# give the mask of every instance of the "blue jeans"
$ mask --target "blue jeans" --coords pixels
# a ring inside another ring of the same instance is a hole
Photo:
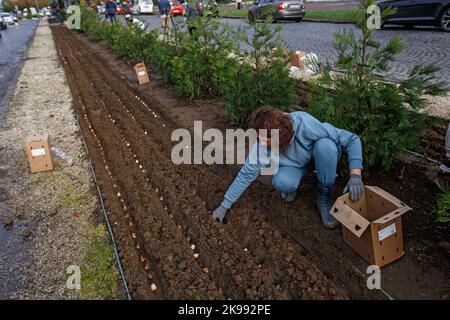
[[[318,183],[325,187],[334,185],[336,177],[337,164],[340,157],[340,153],[336,144],[334,141],[328,138],[321,138],[314,143],[313,150],[313,155]],[[295,191],[298,187],[303,176],[307,174],[308,170],[308,166],[300,168],[296,167],[280,167],[279,170],[272,180],[273,187],[280,192],[285,193],[289,193]]]
[[[109,19],[111,23],[115,22],[116,18],[115,14],[110,14],[112,13],[106,15],[107,17],[107,19]]]

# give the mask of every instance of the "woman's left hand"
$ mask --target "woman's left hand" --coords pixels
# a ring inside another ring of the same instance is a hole
[[[350,200],[354,202],[359,201],[363,194],[364,190],[364,185],[362,180],[362,176],[358,174],[351,174],[348,182],[343,192],[344,193],[349,192]]]

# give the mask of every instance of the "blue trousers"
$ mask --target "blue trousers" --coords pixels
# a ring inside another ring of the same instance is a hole
[[[319,184],[325,187],[334,185],[336,177],[337,164],[340,157],[340,153],[336,144],[334,141],[328,138],[321,138],[314,143],[313,150],[313,157],[315,164],[316,173]],[[289,193],[295,191],[298,187],[301,181],[302,177],[306,175],[308,171],[308,166],[300,168],[298,167],[280,166],[278,172],[272,179],[272,184],[275,189],[283,193]]]

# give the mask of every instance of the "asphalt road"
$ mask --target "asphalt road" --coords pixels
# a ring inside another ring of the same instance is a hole
[[[445,85],[450,88],[450,33],[443,32],[438,29],[429,27],[419,27],[407,29],[400,27],[394,27],[386,29],[375,31],[375,38],[382,43],[387,43],[393,36],[399,36],[407,48],[399,55],[397,60],[392,64],[392,68],[387,75],[390,80],[401,80],[406,78],[413,66],[418,65],[428,64],[432,62],[436,63],[441,69],[437,74],[438,79],[444,82]],[[302,50],[308,52],[315,52],[321,61],[328,59],[333,60],[336,56],[336,51],[333,47],[334,34],[347,29],[357,30],[353,24],[341,24],[327,23],[305,22],[298,23],[292,22],[283,22],[272,26],[281,26],[281,34],[284,41],[284,46],[292,50]],[[160,28],[159,16],[139,16],[138,18],[145,20],[149,29]],[[224,23],[227,23],[237,27],[245,25],[245,21],[238,19],[223,19]]]
[[[28,47],[34,35],[38,21],[36,20],[25,20],[19,22],[19,25],[9,25],[7,30],[0,31],[2,36],[0,39],[0,122],[2,122],[8,106],[9,104],[9,99],[13,92],[24,61],[25,60]]]

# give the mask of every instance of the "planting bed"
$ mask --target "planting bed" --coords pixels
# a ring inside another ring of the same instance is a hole
[[[298,299],[384,298],[383,294],[365,289],[365,281],[360,275],[368,265],[341,241],[339,230],[327,231],[320,225],[314,202],[314,178],[311,174],[302,182],[301,195],[291,204],[282,203],[270,186],[270,181],[259,179],[245,194],[230,212],[227,225],[211,221],[211,210],[219,204],[229,184],[238,170],[238,166],[209,166],[205,165],[177,166],[171,162],[170,156],[173,144],[170,139],[173,130],[180,127],[191,128],[193,120],[206,120],[207,125],[223,129],[228,126],[214,101],[208,108],[174,98],[163,84],[152,75],[151,86],[137,87],[132,69],[103,46],[63,27],[55,26],[53,30],[61,62],[65,69],[74,99],[74,107],[81,126],[113,226],[126,276],[134,297],[139,299],[198,298],[225,299],[289,298]],[[383,282],[395,297],[414,297],[441,298],[448,294],[448,281],[444,271],[448,266],[448,260],[439,252],[434,255],[442,268],[435,267],[427,259],[419,264],[415,254],[409,252],[405,257],[382,270],[391,281]],[[408,175],[385,186],[414,208],[418,202],[410,203],[410,191],[414,189],[414,168],[403,169],[400,163],[399,168]],[[406,230],[416,230],[408,227],[428,212],[436,191],[431,183],[421,182],[422,192],[429,193],[411,217],[405,216]],[[369,182],[384,187],[385,177],[375,177]],[[406,246],[410,249],[417,240],[407,235]],[[418,279],[405,285],[405,274]],[[340,179],[338,189],[344,185]],[[159,101],[166,97],[165,104]]]

